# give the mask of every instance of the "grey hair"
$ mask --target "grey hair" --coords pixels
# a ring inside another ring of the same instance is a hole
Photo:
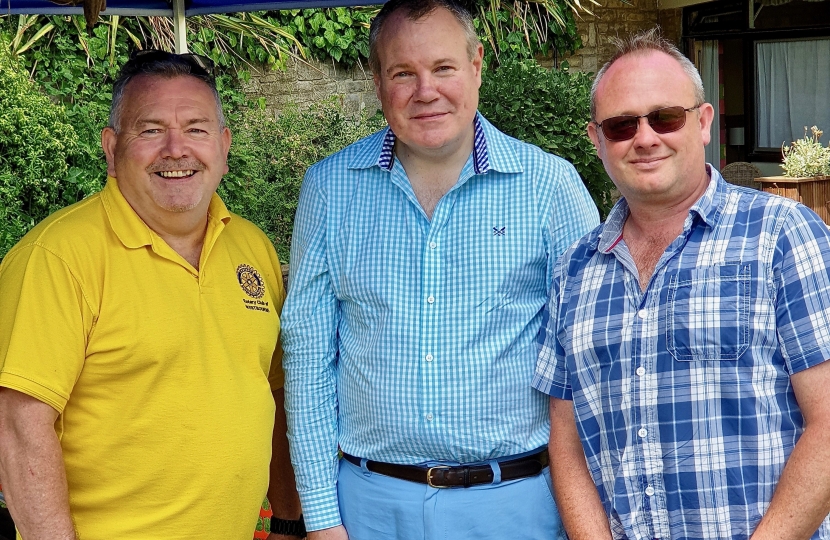
[[[140,57],[132,59],[125,64],[113,85],[112,101],[109,118],[109,127],[117,133],[119,132],[122,112],[124,95],[129,84],[136,76],[145,75],[169,79],[184,76],[193,77],[207,84],[215,100],[218,120],[220,129],[224,129],[227,124],[223,113],[221,101],[214,78],[206,72],[171,54],[170,58],[140,62]]]
[[[472,16],[466,8],[455,0],[390,0],[383,7],[373,20],[370,27],[369,44],[369,66],[374,75],[380,75],[380,61],[378,57],[378,40],[385,24],[390,15],[401,9],[405,10],[405,16],[411,21],[417,21],[427,16],[439,8],[443,8],[450,12],[462,27],[466,38],[468,56],[471,61],[474,57],[480,42],[476,33]]]
[[[705,94],[701,77],[697,69],[691,61],[678,50],[676,46],[660,35],[659,28],[655,28],[641,32],[626,38],[613,37],[609,41],[615,49],[615,53],[608,62],[604,64],[597,74],[592,85],[590,97],[590,112],[592,120],[596,121],[596,94],[600,81],[612,64],[622,57],[631,54],[641,54],[654,51],[666,54],[678,62],[692,83],[696,102],[695,106],[705,102]]]

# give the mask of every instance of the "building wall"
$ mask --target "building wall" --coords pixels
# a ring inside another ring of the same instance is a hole
[[[683,51],[682,44],[682,8],[675,8],[673,9],[659,9],[658,14],[658,22],[663,32],[663,34]]]
[[[265,97],[266,109],[280,111],[287,103],[294,102],[302,108],[327,99],[339,99],[349,113],[367,112],[371,114],[380,108],[368,66],[359,66],[349,69],[313,61],[306,63],[290,60],[285,71],[272,71],[266,68],[252,70],[250,81],[245,87],[245,92],[254,98]],[[653,27],[659,23],[665,36],[679,45],[681,34],[681,9],[658,9],[658,0],[629,0],[628,5],[619,0],[598,0],[604,5],[591,7],[596,16],[584,15],[577,23],[584,47],[574,54],[564,58],[574,70],[596,73],[613,52],[607,40],[612,36],[622,36]],[[550,59],[541,63],[550,67],[554,62]]]
[[[660,25],[665,36],[673,42],[679,45],[681,36],[681,9],[658,10],[658,0],[630,0],[627,4],[619,0],[599,0],[602,6],[590,6],[596,17],[585,15],[577,21],[577,27],[582,39],[583,47],[572,55],[565,57],[571,68],[580,71],[596,73],[612,54],[609,38],[616,36],[625,36]],[[589,5],[586,1],[583,5]]]
[[[364,111],[370,115],[380,108],[380,104],[376,96],[371,74],[367,66],[348,69],[318,62],[313,60],[306,63],[291,59],[285,71],[275,71],[265,68],[251,70],[250,80],[244,87],[245,93],[255,98],[264,97],[267,110],[279,111],[288,103],[295,103],[301,108],[305,108],[315,103],[331,99],[339,99],[347,112],[355,114]]]

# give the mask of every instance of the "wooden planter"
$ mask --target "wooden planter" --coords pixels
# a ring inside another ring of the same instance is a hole
[[[761,185],[763,191],[785,197],[802,203],[819,215],[826,224],[830,225],[830,176],[822,176],[798,178],[779,176],[755,178]]]

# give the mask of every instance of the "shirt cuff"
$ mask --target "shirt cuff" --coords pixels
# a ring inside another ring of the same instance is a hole
[[[792,375],[823,363],[824,362],[830,360],[830,347],[825,345],[812,350],[808,353],[807,353],[792,357],[787,360],[788,367]]]
[[[302,508],[307,531],[313,531],[325,529],[338,526],[342,523],[339,510],[339,506],[336,486],[307,491],[299,493]]]
[[[0,386],[14,390],[34,398],[54,408],[58,413],[62,412],[68,400],[68,396],[64,396],[26,377],[7,372],[0,372]]]
[[[534,376],[532,383],[531,382],[532,387],[547,395],[560,399],[572,401],[572,388],[568,384],[563,385],[544,377],[537,372]]]

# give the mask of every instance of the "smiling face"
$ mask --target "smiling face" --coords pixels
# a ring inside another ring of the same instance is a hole
[[[471,60],[463,27],[447,9],[438,8],[416,22],[408,19],[402,10],[392,13],[386,22],[378,39],[379,71],[374,77],[377,94],[387,121],[401,144],[420,154],[451,153],[463,145],[473,135],[473,122],[478,104],[478,89],[481,85],[482,47],[479,43]]]
[[[121,192],[139,216],[154,230],[180,215],[206,217],[209,202],[223,175],[228,171],[227,158],[231,137],[229,129],[220,127],[215,98],[207,84],[191,76],[168,78],[140,74],[129,83],[124,92],[118,132],[106,127],[102,134],[102,144],[107,158],[108,174],[116,178]]]
[[[709,143],[713,111],[711,105],[705,103],[698,109],[687,113],[685,127],[672,133],[658,134],[652,130],[645,119],[640,119],[636,135],[628,141],[608,141],[594,123],[589,124],[588,133],[606,170],[622,194],[629,202],[664,205],[699,196],[708,184],[708,176],[705,171],[704,145]],[[660,108],[680,105],[685,108],[697,105],[693,85],[678,62],[665,53],[653,51],[628,54],[618,59],[608,70],[600,81],[596,92],[596,121],[601,122],[608,118],[621,115],[643,115]]]

